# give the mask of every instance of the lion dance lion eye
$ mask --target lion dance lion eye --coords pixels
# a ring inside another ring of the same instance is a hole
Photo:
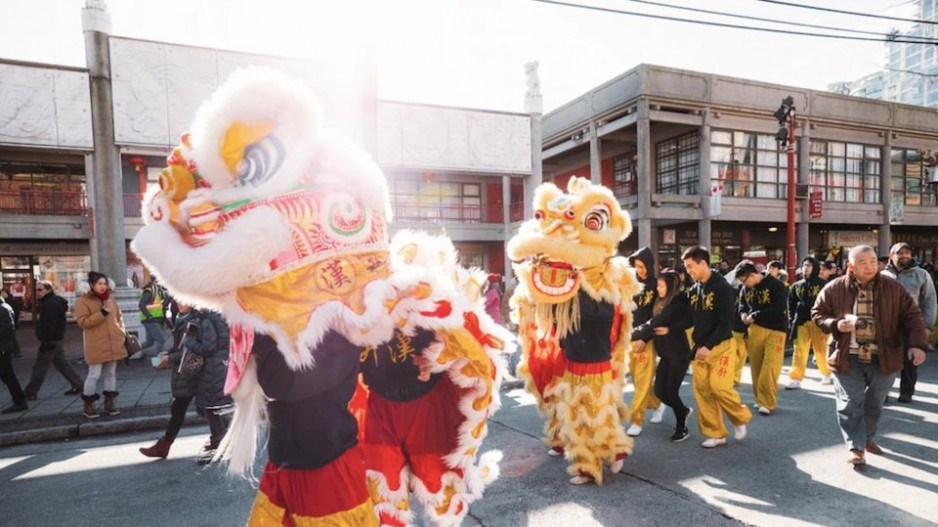
[[[564,214],[564,215],[567,220],[571,220],[575,219],[575,212],[571,209],[567,209]]]
[[[541,210],[536,210],[534,213],[534,219],[539,221],[544,219],[545,215],[543,211]]]
[[[583,222],[586,228],[592,231],[600,231],[606,228],[607,224],[607,218],[599,212],[594,212],[588,213]]]

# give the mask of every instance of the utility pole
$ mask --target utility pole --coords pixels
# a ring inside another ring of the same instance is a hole
[[[782,100],[781,105],[774,115],[782,127],[778,130],[776,137],[781,147],[787,147],[788,164],[787,171],[787,240],[786,261],[789,283],[794,283],[796,276],[797,262],[795,212],[795,129],[796,123],[794,101],[791,95]]]

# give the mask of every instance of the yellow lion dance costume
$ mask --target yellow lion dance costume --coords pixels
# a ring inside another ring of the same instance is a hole
[[[518,235],[509,242],[508,252],[519,282],[511,301],[513,321],[518,324],[523,355],[518,374],[525,379],[527,389],[536,396],[538,409],[546,419],[544,433],[552,455],[564,455],[569,462],[568,471],[574,484],[603,483],[603,462],[609,463],[612,473],[620,472],[624,461],[632,453],[633,440],[625,434],[623,425],[628,419],[628,410],[622,399],[628,347],[632,328],[633,297],[642,289],[625,257],[616,256],[618,243],[631,233],[631,223],[610,190],[575,176],[570,180],[566,194],[553,184],[540,185],[534,196],[534,218],[524,223]]]
[[[227,388],[237,403],[235,415],[217,456],[230,458],[229,469],[236,474],[252,470],[258,438],[266,428],[268,458],[248,525],[404,526],[412,523],[411,497],[419,501],[428,519],[438,526],[459,526],[470,504],[497,475],[498,452],[480,453],[489,415],[499,406],[498,391],[504,369],[503,350],[511,337],[486,315],[478,294],[486,274],[460,268],[452,242],[445,238],[403,232],[388,243],[389,197],[386,181],[377,166],[361,150],[324,129],[315,98],[304,85],[272,70],[250,69],[236,72],[200,110],[191,131],[170,157],[161,177],[161,190],[146,199],[146,224],[134,240],[133,248],[175,296],[191,304],[222,311],[232,330]]]

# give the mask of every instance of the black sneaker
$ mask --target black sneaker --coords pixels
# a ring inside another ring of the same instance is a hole
[[[689,437],[689,433],[688,428],[684,427],[682,428],[676,428],[673,434],[670,439],[673,442],[681,442]]]

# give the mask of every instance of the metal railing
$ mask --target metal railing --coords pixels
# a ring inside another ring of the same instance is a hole
[[[142,216],[142,205],[143,195],[139,194],[124,194],[123,198],[124,212],[124,216],[137,218]]]
[[[58,191],[24,189],[9,191],[0,191],[0,214],[23,215],[83,216],[88,215],[88,205],[85,193],[78,191]]]

